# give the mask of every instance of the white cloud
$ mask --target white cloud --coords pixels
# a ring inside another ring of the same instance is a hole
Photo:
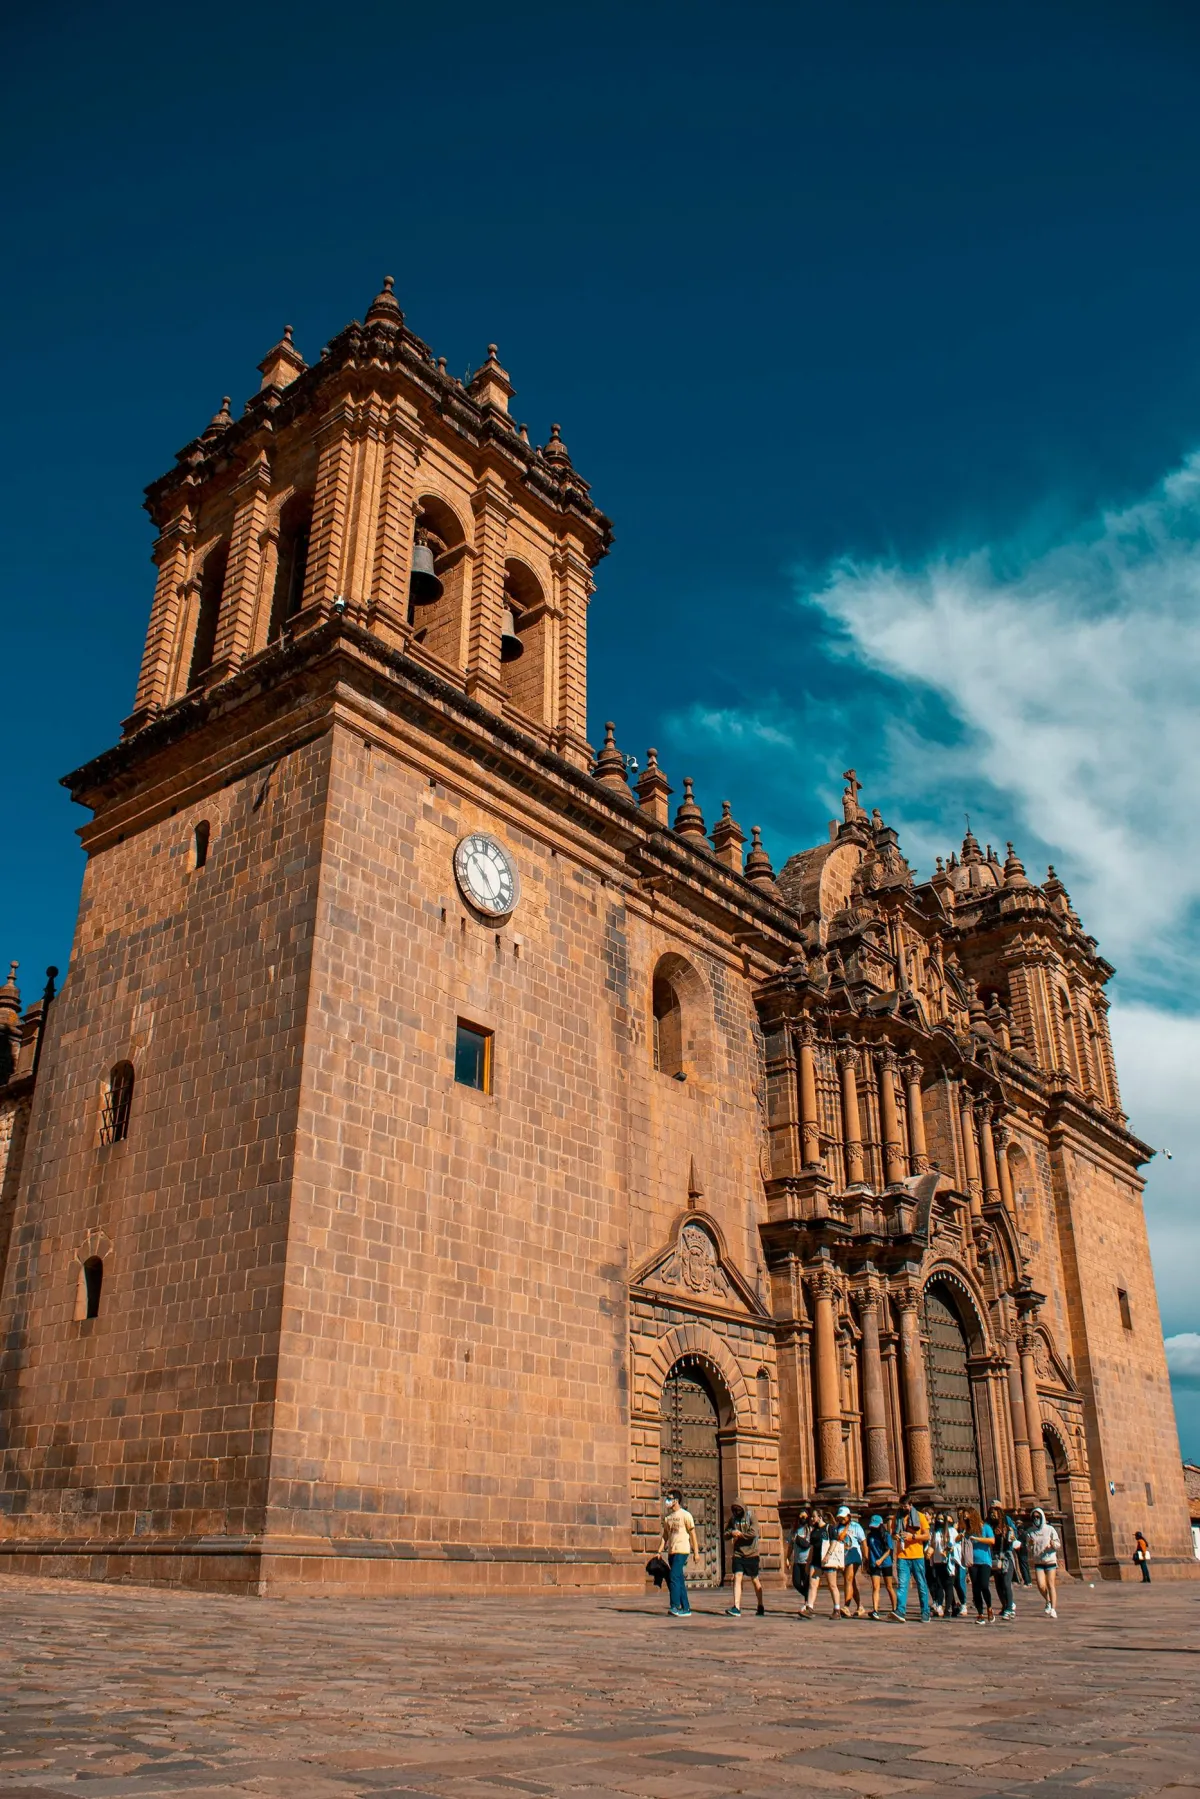
[[[1200,1387],[1200,1333],[1186,1332],[1165,1339],[1168,1365],[1173,1380],[1181,1384]]]
[[[1075,540],[1033,557],[982,549],[966,557],[934,559],[920,569],[841,563],[811,601],[846,632],[846,653],[881,674],[934,691],[961,727],[963,741],[947,749],[901,717],[888,739],[892,773],[915,776],[922,797],[952,770],[955,793],[969,799],[971,781],[1006,798],[1022,830],[1055,849],[1087,926],[1131,973],[1153,983],[1191,971],[1180,942],[1200,894],[1200,834],[1191,829],[1200,752],[1195,696],[1200,688],[1200,453],[1141,504],[1107,515]]]

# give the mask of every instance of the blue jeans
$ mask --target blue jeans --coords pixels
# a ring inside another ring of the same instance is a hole
[[[688,1594],[685,1570],[690,1556],[686,1553],[674,1553],[668,1556],[669,1569],[668,1588],[671,1609],[686,1612],[691,1610]]]
[[[897,1610],[901,1616],[905,1616],[910,1582],[915,1579],[920,1599],[920,1616],[927,1621],[930,1616],[930,1599],[924,1560],[900,1558],[898,1566],[897,1599]]]

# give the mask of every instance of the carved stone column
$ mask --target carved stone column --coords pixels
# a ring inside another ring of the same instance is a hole
[[[893,1486],[888,1441],[886,1398],[880,1343],[880,1312],[883,1295],[877,1282],[869,1279],[857,1293],[861,1334],[861,1380],[866,1496],[882,1500],[892,1494]]]
[[[265,451],[255,458],[233,489],[235,507],[223,604],[214,643],[210,677],[217,680],[235,670],[251,652],[262,577],[263,546],[266,540],[268,505],[272,479],[271,469]]]
[[[409,587],[414,529],[415,479],[419,460],[424,450],[424,436],[418,424],[394,408],[383,435],[378,507],[370,575],[370,601],[366,617],[367,628],[394,646],[405,647],[409,637]]]
[[[858,1051],[849,1042],[839,1045],[837,1054],[840,1080],[843,1132],[843,1146],[847,1186],[865,1186],[864,1158],[857,1086]]]
[[[842,1428],[841,1387],[836,1335],[835,1308],[836,1289],[832,1270],[821,1266],[810,1277],[814,1325],[814,1341],[816,1360],[818,1487],[821,1494],[831,1497],[844,1494],[847,1489],[846,1459]]]
[[[126,735],[138,729],[166,705],[172,697],[172,673],[176,661],[184,606],[184,592],[194,540],[194,518],[186,504],[164,527],[152,552],[158,574],[133,712],[123,725]]]
[[[357,407],[347,394],[337,399],[322,421],[317,437],[320,447],[315,482],[310,546],[300,611],[294,615],[290,625],[294,635],[322,623],[341,590],[348,536],[350,532],[355,460],[355,438],[358,426]]]
[[[898,1365],[898,1337],[890,1325],[882,1339],[882,1359],[890,1456],[897,1498],[907,1490],[907,1485],[903,1433],[903,1416]]]
[[[896,1101],[896,1056],[889,1047],[876,1057],[877,1067],[885,1182],[889,1186],[900,1185],[906,1176],[907,1169]]]
[[[987,1101],[976,1104],[975,1111],[979,1141],[982,1153],[982,1182],[984,1203],[991,1205],[998,1203],[1001,1198],[995,1148],[992,1129],[992,1105]]]
[[[502,480],[487,470],[472,497],[477,553],[473,569],[474,583],[470,604],[466,693],[495,708],[502,708],[505,696],[500,655],[508,524],[515,511]]]
[[[1038,1501],[1046,1498],[1046,1481],[1045,1458],[1035,1356],[1036,1338],[1031,1319],[1024,1319],[1019,1338],[1020,1367],[1033,1488]]]
[[[586,732],[587,608],[594,586],[587,561],[574,540],[566,540],[552,559],[560,618],[555,729],[555,746],[568,762],[586,769],[591,764]]]
[[[1011,1132],[1001,1123],[994,1132],[997,1174],[1001,1200],[1011,1217],[1016,1221],[1016,1208],[1007,1153],[1007,1149],[1011,1139]]]
[[[1014,1344],[1008,1350],[1008,1395],[1019,1499],[1022,1505],[1029,1505],[1035,1502],[1037,1495],[1034,1485],[1021,1370],[1017,1348]]]
[[[798,1048],[801,1148],[802,1167],[806,1169],[818,1167],[821,1162],[820,1131],[815,1069],[815,1054],[816,1032],[810,1020],[804,1020],[797,1030]]]
[[[929,1164],[925,1134],[921,1080],[922,1069],[920,1061],[915,1057],[907,1057],[901,1065],[906,1087],[910,1173],[917,1174],[928,1172]]]
[[[772,1311],[781,1326],[776,1345],[776,1358],[780,1423],[779,1464],[781,1500],[795,1502],[811,1498],[815,1484],[809,1343],[811,1329],[804,1298],[801,1265],[798,1256],[789,1253],[771,1266]]]
[[[982,1189],[976,1140],[973,1108],[969,1089],[963,1088],[960,1098],[960,1117],[966,1184],[972,1220],[982,1218]]]
[[[909,1492],[918,1496],[933,1496],[936,1490],[929,1416],[926,1368],[919,1322],[920,1289],[914,1284],[901,1287],[893,1293],[899,1313],[900,1337],[900,1359],[905,1415],[904,1430]]]

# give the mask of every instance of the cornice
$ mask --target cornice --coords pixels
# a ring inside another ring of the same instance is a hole
[[[286,743],[293,747],[330,728],[340,686],[366,692],[384,708],[595,837],[624,857],[632,882],[657,878],[670,882],[674,900],[722,931],[752,937],[766,953],[786,957],[795,951],[801,935],[798,917],[742,874],[717,861],[714,855],[646,819],[634,799],[601,783],[505,719],[483,707],[425,665],[404,655],[345,617],[334,617],[292,642],[266,650],[217,687],[187,697],[61,780],[75,800],[95,812],[93,824],[84,830],[89,849],[99,848],[133,823],[128,802],[156,792],[151,811],[167,805],[163,762],[185,741],[195,746],[188,767],[207,766],[210,785],[219,786],[230,780],[229,756],[220,754],[230,738],[258,743],[251,760],[235,757],[238,775],[279,753],[279,700],[283,691],[317,678],[321,686],[289,711]]]
[[[176,467],[146,487],[146,510],[162,526],[171,513],[170,500],[182,490],[199,487],[308,416],[323,416],[338,395],[361,398],[389,383],[403,383],[423,403],[430,422],[439,421],[478,457],[496,461],[550,511],[575,518],[589,539],[592,565],[606,553],[612,541],[612,523],[591,501],[589,484],[568,464],[551,466],[538,449],[526,442],[508,416],[474,400],[461,383],[438,367],[428,346],[407,329],[378,321],[366,326],[354,321],[333,338],[319,360],[282,390],[268,390],[252,399],[240,418],[212,437],[198,436],[178,451]]]

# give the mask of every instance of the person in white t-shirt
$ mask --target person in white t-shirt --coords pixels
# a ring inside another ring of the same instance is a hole
[[[690,1617],[691,1611],[686,1580],[686,1566],[690,1555],[700,1555],[694,1518],[682,1505],[682,1492],[672,1489],[667,1498],[659,1554],[667,1560],[669,1572],[670,1615],[674,1617]]]

